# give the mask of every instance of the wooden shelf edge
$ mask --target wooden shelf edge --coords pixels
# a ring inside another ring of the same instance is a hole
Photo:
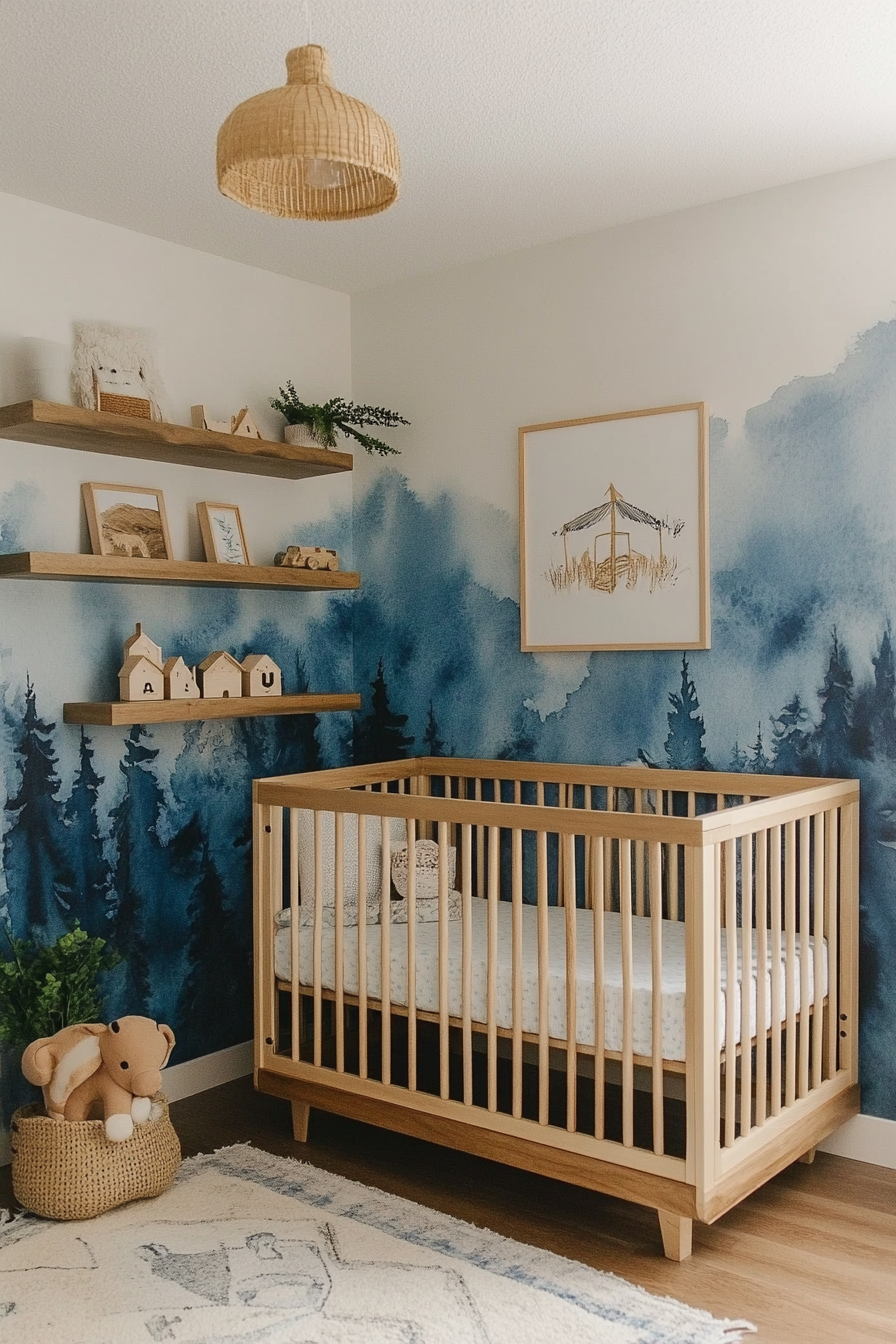
[[[361,696],[354,693],[325,693],[261,697],[238,697],[231,699],[211,699],[140,702],[97,702],[69,703],[63,704],[63,720],[66,724],[101,726],[128,726],[136,724],[168,723],[244,717],[279,716],[308,713],[347,712],[361,709]]]
[[[146,559],[138,557],[115,557],[31,551],[0,556],[0,578],[41,578],[45,579],[226,586],[248,588],[270,588],[312,591],[341,591],[358,589],[361,575],[353,571],[316,571],[275,566],[239,566],[196,561],[170,561]]]
[[[278,442],[247,438],[165,422],[139,419],[62,404],[34,400],[0,407],[0,437],[14,441],[223,470],[296,479],[352,471],[353,455],[344,451],[300,447]]]

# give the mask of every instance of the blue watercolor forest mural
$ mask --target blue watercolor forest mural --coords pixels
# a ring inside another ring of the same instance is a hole
[[[862,1081],[865,1112],[896,1119],[896,455],[896,321],[864,333],[834,372],[787,383],[735,428],[715,418],[711,434],[712,640],[709,651],[529,655],[519,651],[519,607],[513,590],[516,521],[460,490],[423,498],[399,471],[384,468],[347,518],[322,523],[323,544],[353,548],[363,587],[356,596],[304,600],[301,607],[254,594],[187,597],[142,615],[152,636],[195,662],[213,647],[267,650],[284,666],[284,690],[357,687],[364,696],[360,714],[133,728],[125,734],[63,727],[57,722],[62,696],[51,671],[16,651],[32,616],[19,597],[2,632],[2,915],[13,934],[53,938],[76,916],[87,929],[109,937],[126,959],[108,976],[109,1013],[143,1012],[170,1022],[178,1035],[178,1061],[246,1040],[251,1033],[250,780],[267,774],[425,753],[856,776],[862,781]],[[91,630],[111,670],[135,616],[100,586],[69,584],[68,630],[80,632],[79,658],[86,658]],[[0,500],[0,550],[25,549],[29,518],[41,500],[15,485]]]

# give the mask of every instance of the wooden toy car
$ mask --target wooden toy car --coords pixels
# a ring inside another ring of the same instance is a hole
[[[335,550],[321,547],[299,546],[289,546],[285,552],[280,552],[276,557],[276,563],[281,566],[304,567],[313,570],[324,569],[334,571],[339,569],[339,561],[338,554]]]

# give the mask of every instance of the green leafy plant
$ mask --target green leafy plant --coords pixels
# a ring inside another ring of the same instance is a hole
[[[280,397],[271,399],[271,406],[282,414],[288,423],[306,425],[315,441],[325,448],[336,448],[336,430],[354,439],[369,453],[376,453],[383,456],[399,452],[383,441],[361,432],[362,427],[376,426],[393,427],[411,423],[398,414],[384,408],[360,405],[335,397],[323,404],[304,403],[300,400],[292,382],[288,381],[285,388],[280,387]]]
[[[0,962],[0,1038],[22,1046],[37,1038],[50,1036],[67,1025],[102,1020],[104,1004],[98,985],[99,974],[118,965],[124,959],[101,938],[91,936],[75,921],[73,928],[49,946],[38,946],[31,940],[14,939],[4,930],[12,955]]]

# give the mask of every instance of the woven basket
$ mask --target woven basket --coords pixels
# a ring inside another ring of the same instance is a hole
[[[103,1121],[63,1122],[48,1118],[39,1104],[23,1107],[15,1112],[11,1121],[13,1191],[22,1207],[42,1217],[60,1220],[91,1218],[132,1200],[156,1197],[171,1185],[181,1159],[180,1143],[169,1117],[167,1099],[157,1093],[149,1121],[135,1126],[132,1138],[117,1143],[107,1139]]]

